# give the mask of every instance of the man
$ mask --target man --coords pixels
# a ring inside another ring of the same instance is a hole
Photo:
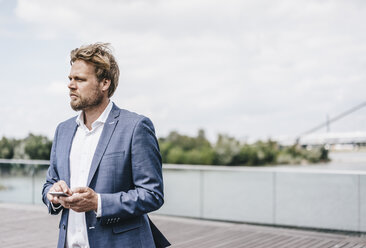
[[[97,43],[71,50],[71,68],[68,87],[70,91],[70,106],[76,111],[81,111],[78,116],[65,121],[58,125],[56,130],[51,153],[50,164],[42,193],[44,202],[48,207],[50,214],[57,214],[62,211],[58,244],[58,248],[89,247],[93,248],[134,247],[165,247],[171,245],[148,218],[147,213],[159,209],[163,203],[163,184],[161,159],[153,125],[148,118],[119,108],[109,100],[118,85],[119,71],[118,65],[107,44]],[[55,192],[63,192],[68,196],[57,196]]]

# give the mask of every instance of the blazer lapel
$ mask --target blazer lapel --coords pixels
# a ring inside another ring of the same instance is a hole
[[[113,107],[105,123],[97,146],[93,157],[91,165],[87,182],[87,186],[88,188],[94,175],[99,165],[101,159],[108,145],[112,135],[118,122],[117,116],[118,117],[120,113],[120,112],[119,108],[114,105],[113,103]]]
[[[70,153],[73,140],[74,137],[78,126],[75,120],[74,118],[73,121],[68,128],[64,136],[65,140],[64,145],[65,143],[65,150],[67,155],[66,162],[66,166],[62,168],[64,168],[64,179],[68,186],[70,186]]]

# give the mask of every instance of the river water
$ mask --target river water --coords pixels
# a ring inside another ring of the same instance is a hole
[[[345,152],[330,152],[329,156],[331,161],[327,163],[323,163],[306,165],[291,165],[277,166],[283,168],[315,169],[326,170],[339,170],[366,171],[366,151],[359,152],[355,151],[347,151]]]
[[[42,186],[45,179],[46,171],[42,170],[33,176],[12,176],[0,175],[0,202],[25,203],[42,204],[41,197]],[[299,165],[279,165],[278,168],[286,168],[306,170],[343,170],[362,171],[366,171],[366,152],[353,152],[336,152],[330,153],[331,162],[321,164]],[[176,171],[176,173],[181,173],[180,171]]]

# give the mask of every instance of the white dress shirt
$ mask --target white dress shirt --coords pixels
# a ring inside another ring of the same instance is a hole
[[[107,107],[97,120],[92,123],[92,128],[90,131],[84,123],[83,116],[83,112],[80,112],[76,120],[78,127],[74,137],[70,153],[70,188],[72,189],[76,187],[86,187],[87,181],[92,160],[106,120],[112,108],[112,102],[110,101]],[[88,236],[84,212],[80,213],[74,211],[70,209],[68,219],[67,238],[66,242],[67,248],[89,248]],[[101,216],[101,201],[99,193],[98,195],[98,204],[97,217]]]

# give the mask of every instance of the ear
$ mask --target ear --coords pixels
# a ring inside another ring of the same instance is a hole
[[[111,80],[107,79],[103,79],[102,84],[102,90],[103,92],[108,91],[109,88],[111,83]]]

